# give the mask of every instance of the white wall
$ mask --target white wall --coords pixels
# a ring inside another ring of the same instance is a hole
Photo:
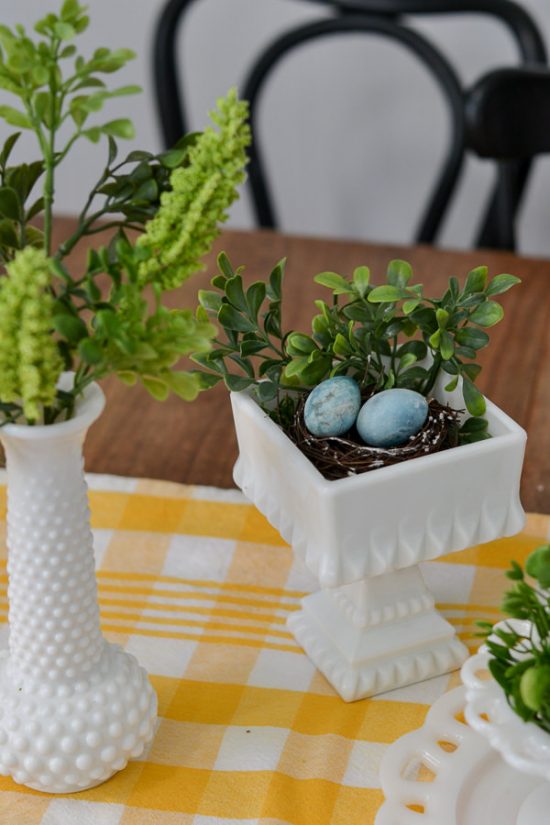
[[[399,47],[376,37],[349,35],[310,44],[288,58],[270,80],[262,109],[260,129],[267,142],[267,158],[283,228],[290,232],[409,242],[445,145],[447,125],[445,107],[431,78],[416,60]],[[253,53],[291,23],[320,16],[314,3],[294,0],[196,0],[180,35],[182,71],[188,93],[192,128],[200,128],[213,101],[231,85],[240,83]],[[154,21],[163,1],[89,0],[93,24],[80,41],[87,52],[99,45],[132,47],[140,56],[116,78],[118,83],[140,83],[146,92],[141,97],[123,98],[112,104],[108,116],[127,114],[137,123],[138,139],[123,148],[160,148],[150,69],[150,48]],[[516,61],[513,40],[498,23],[480,17],[425,18],[416,26],[439,43],[459,68],[466,84],[491,67]],[[493,176],[491,164],[470,160],[442,238],[446,246],[469,246]],[[524,253],[550,255],[550,159],[537,162],[520,226],[520,247]],[[75,213],[101,167],[97,146],[81,143],[58,177],[57,210]],[[1,18],[4,23],[22,22],[28,25],[49,6],[42,0],[25,0],[25,4],[3,3]],[[550,42],[550,7],[545,0],[525,2]],[[231,223],[236,226],[251,226],[249,203],[246,196],[234,207]],[[30,154],[31,139],[21,145],[20,156]]]

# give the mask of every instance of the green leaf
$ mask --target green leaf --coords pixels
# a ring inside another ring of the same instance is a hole
[[[100,309],[95,316],[97,329],[103,333],[109,338],[115,338],[119,335],[120,329],[120,321],[115,312],[111,309]]]
[[[224,381],[226,385],[229,390],[235,392],[239,392],[246,389],[255,382],[251,379],[246,377],[235,375],[228,374],[224,376]]]
[[[53,319],[53,324],[54,328],[59,334],[70,342],[76,344],[84,338],[88,336],[88,331],[86,325],[79,317],[63,313],[55,315]]]
[[[171,390],[165,381],[153,376],[141,376],[142,384],[152,397],[159,401],[163,401],[167,399]]]
[[[92,365],[100,363],[103,358],[103,354],[101,346],[91,338],[85,337],[78,343],[78,351],[80,356],[85,363]]]
[[[37,248],[43,247],[44,241],[44,235],[43,231],[29,224],[26,228],[26,238],[27,244]]]
[[[469,380],[475,381],[475,380],[481,371],[482,367],[478,364],[467,364],[463,363],[460,368],[462,373],[468,376]]]
[[[546,588],[550,586],[550,545],[546,544],[539,547],[530,553],[526,561],[525,567],[527,574],[538,580],[541,585]]]
[[[150,179],[143,182],[138,188],[134,194],[133,199],[134,204],[142,200],[148,202],[153,202],[157,201],[159,194],[158,185],[155,180]]]
[[[464,400],[468,411],[472,416],[484,416],[486,409],[485,399],[476,386],[464,375],[462,388]]]
[[[482,292],[484,290],[488,274],[488,270],[486,266],[480,266],[469,272],[464,290],[464,294],[467,295],[478,292]]]
[[[64,0],[62,7],[61,6],[60,16],[63,21],[70,21],[80,14],[83,8],[79,4],[78,0]]]
[[[452,336],[444,329],[441,333],[440,351],[442,358],[446,361],[451,359],[454,353],[454,344]]]
[[[44,207],[44,199],[45,198],[41,197],[32,204],[30,208],[26,211],[25,216],[25,221],[29,221],[38,214],[43,211]]]
[[[474,359],[476,356],[476,352],[473,348],[464,346],[459,346],[455,348],[456,355],[462,358]]]
[[[413,387],[427,380],[428,372],[425,368],[418,366],[413,366],[401,372],[398,378],[398,386],[408,388]]]
[[[437,349],[440,347],[441,339],[442,334],[440,329],[437,329],[429,338],[429,344],[433,349]]]
[[[293,332],[288,337],[286,341],[286,347],[288,354],[292,356],[299,355],[308,355],[317,350],[318,348],[314,340],[308,336],[301,333]]]
[[[363,298],[368,289],[370,278],[370,269],[366,266],[358,266],[353,273],[353,284],[358,294]]]
[[[486,301],[476,308],[470,317],[471,322],[475,323],[483,327],[491,327],[500,321],[504,315],[504,311],[501,305],[494,301]]]
[[[21,132],[17,132],[10,135],[6,140],[0,153],[0,167],[4,167],[6,164],[13,149],[21,134]]]
[[[98,143],[101,138],[102,131],[100,127],[93,127],[82,131],[81,134],[92,143]]]
[[[179,397],[187,401],[191,401],[196,398],[201,388],[199,379],[197,377],[199,373],[183,371],[178,371],[168,374],[165,379],[171,390]]]
[[[198,290],[198,299],[201,306],[208,310],[217,314],[222,305],[222,299],[218,292],[207,290]]]
[[[19,220],[21,216],[21,204],[17,193],[13,188],[5,186],[0,188],[0,214],[15,221]]]
[[[475,417],[471,418],[468,418],[462,425],[460,429],[461,432],[469,433],[486,431],[488,428],[488,421],[484,418]]]
[[[353,292],[353,286],[344,278],[340,275],[334,272],[327,271],[317,274],[314,278],[314,282],[330,289],[336,294],[349,294]]]
[[[439,329],[442,330],[446,329],[449,319],[449,314],[445,309],[438,308],[436,311],[436,319]]]
[[[254,319],[257,318],[260,308],[266,296],[266,285],[260,281],[252,284],[248,289],[246,293],[246,300],[251,315]]]
[[[418,306],[421,303],[420,299],[414,299],[410,300],[404,301],[402,308],[405,315],[411,314]]]
[[[395,286],[389,285],[381,285],[383,286],[376,287],[368,294],[368,301],[372,303],[386,303],[399,301],[403,296],[402,290]]]
[[[161,164],[168,169],[174,169],[180,166],[187,155],[187,150],[172,149],[162,153],[158,156]]]
[[[457,343],[463,346],[470,347],[471,349],[478,350],[488,345],[490,339],[487,333],[479,329],[470,327],[459,330],[455,337]]]
[[[232,266],[226,253],[222,251],[219,254],[217,258],[217,263],[219,271],[227,278],[235,277],[235,273]]]
[[[427,353],[427,346],[423,341],[413,340],[405,343],[400,346],[397,351],[397,354],[400,358],[408,353],[414,354],[417,360],[420,361],[426,357]]]
[[[387,270],[387,277],[388,283],[402,289],[407,285],[413,274],[411,265],[407,261],[396,259],[389,262]]]
[[[19,249],[19,242],[15,226],[9,219],[4,219],[0,221],[0,245],[15,249]]]
[[[120,118],[103,124],[100,128],[103,133],[115,137],[126,139],[131,139],[135,137],[135,130],[132,121],[126,118]]]
[[[337,355],[345,358],[351,354],[352,350],[348,340],[339,332],[334,339],[333,348],[333,352]]]
[[[267,381],[262,381],[257,385],[256,390],[258,396],[260,401],[264,403],[274,400],[277,396],[278,389],[278,385],[276,383],[266,380]]]
[[[309,363],[308,356],[299,356],[293,358],[286,366],[284,370],[284,376],[290,378],[297,375],[300,375],[303,370],[307,367]]]
[[[60,21],[54,24],[54,30],[55,34],[59,39],[64,40],[70,40],[74,38],[76,33],[74,27],[68,23]]]
[[[393,388],[395,384],[395,376],[394,371],[390,369],[387,376],[386,380],[384,384],[384,390],[387,390]]]
[[[247,313],[249,308],[244,294],[242,278],[239,274],[226,280],[225,288],[226,296],[230,303],[240,311]]]
[[[240,346],[240,355],[243,357],[248,357],[256,354],[267,348],[265,342],[254,338],[255,339],[245,340],[241,341]]]
[[[521,283],[521,279],[513,275],[507,274],[499,274],[491,280],[485,291],[487,296],[491,295],[502,294],[517,284]]]
[[[300,374],[300,378],[303,383],[308,386],[314,386],[324,379],[330,371],[332,364],[332,358],[329,356],[322,356],[305,367]]]
[[[139,94],[144,90],[138,85],[129,85],[121,87],[105,92],[104,95],[105,97],[112,98],[131,95]]]
[[[272,298],[276,300],[280,300],[282,296],[282,284],[284,276],[286,261],[286,259],[281,259],[277,264],[270,274],[268,294]]]
[[[196,377],[197,384],[200,390],[205,390],[209,389],[217,384],[224,379],[222,376],[211,373],[205,373],[200,371],[192,372]]]
[[[0,105],[0,117],[4,119],[6,123],[26,129],[32,129],[32,123],[27,115],[10,106],[4,105]]]
[[[459,377],[457,374],[446,386],[445,384],[444,390],[447,392],[453,392],[456,388],[458,383]]]
[[[220,309],[218,315],[218,320],[225,328],[239,332],[251,332],[255,331],[256,327],[247,317],[238,312],[235,308],[228,304],[223,304]]]
[[[406,353],[399,359],[399,363],[400,371],[409,367],[417,361],[417,357],[412,353]]]

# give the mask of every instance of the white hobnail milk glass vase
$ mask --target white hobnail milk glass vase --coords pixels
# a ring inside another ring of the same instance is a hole
[[[69,793],[100,784],[142,752],[154,733],[157,700],[146,674],[134,657],[104,640],[100,628],[92,538],[81,448],[89,425],[100,415],[106,401],[98,385],[89,386],[71,420],[47,426],[6,425],[0,431],[0,437],[6,453],[8,484],[8,553],[9,651],[0,652],[0,774],[12,776],[14,780],[37,790],[54,793]]]

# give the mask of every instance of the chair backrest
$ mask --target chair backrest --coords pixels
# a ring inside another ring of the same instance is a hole
[[[399,43],[420,60],[436,80],[447,106],[450,121],[449,142],[445,158],[420,221],[415,237],[417,242],[428,243],[435,241],[458,180],[467,146],[464,112],[463,90],[456,71],[437,47],[425,37],[407,25],[403,19],[419,15],[478,13],[498,18],[510,31],[516,41],[521,63],[526,64],[546,63],[546,52],[544,42],[534,22],[524,9],[511,0],[461,0],[459,5],[456,0],[308,0],[320,7],[329,7],[334,15],[296,26],[275,38],[251,67],[243,88],[243,96],[249,100],[253,139],[250,151],[249,177],[256,220],[261,227],[277,228],[278,221],[266,178],[256,125],[259,98],[267,79],[283,58],[305,43],[330,36],[362,33],[376,34]],[[186,12],[196,0],[168,0],[159,16],[154,39],[154,72],[157,101],[164,140],[167,146],[173,145],[187,128],[183,88],[177,70],[176,35]],[[498,227],[500,207],[499,184],[498,180],[477,238],[481,245],[501,246],[502,233]],[[530,163],[528,159],[516,162],[514,196],[514,216],[526,183]]]
[[[539,66],[509,68],[490,71],[477,81],[465,96],[466,133],[468,145],[480,158],[492,158],[496,163],[499,171],[494,196],[493,212],[488,225],[484,227],[478,240],[481,245],[490,245],[512,250],[515,246],[515,220],[526,183],[525,169],[536,155],[550,152],[550,68]]]

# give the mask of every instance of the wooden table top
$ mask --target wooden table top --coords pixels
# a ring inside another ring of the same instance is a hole
[[[491,346],[480,354],[483,370],[477,383],[485,394],[527,430],[529,436],[522,485],[522,501],[526,510],[550,513],[550,430],[548,416],[550,409],[550,262],[491,251],[458,252],[419,246],[413,247],[294,237],[267,231],[240,232],[227,230],[218,241],[213,255],[207,260],[207,270],[170,295],[173,306],[196,306],[196,290],[206,287],[215,270],[215,254],[224,248],[235,266],[245,264],[248,279],[265,278],[279,259],[287,256],[284,327],[309,331],[313,300],[327,292],[312,282],[314,274],[327,269],[348,274],[359,264],[369,264],[375,282],[381,282],[389,259],[398,257],[410,261],[415,271],[415,278],[439,295],[450,275],[457,275],[461,281],[472,267],[486,263],[492,275],[505,271],[521,277],[524,283],[501,297],[507,316],[491,331]],[[106,411],[91,429],[86,442],[86,466],[89,471],[172,480],[177,482],[232,487],[232,467],[238,453],[227,391],[219,385],[190,404],[174,397],[163,403],[155,402],[139,385],[130,389],[113,377],[102,382],[108,401]],[[74,273],[85,264],[86,242],[74,251],[69,265]],[[68,234],[73,221],[62,217],[56,222],[55,233],[58,242]],[[94,245],[106,240],[96,235]]]

